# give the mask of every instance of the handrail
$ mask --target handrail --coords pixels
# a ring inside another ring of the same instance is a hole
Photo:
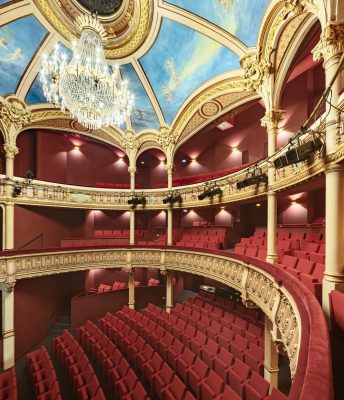
[[[44,246],[44,232],[40,233],[40,234],[36,236],[32,239],[20,246],[19,245],[19,250],[22,250],[23,249],[30,244],[39,238],[41,238],[41,248],[45,247]]]
[[[8,251],[0,253],[0,264],[3,278],[8,281],[8,273],[18,268],[18,278],[14,274],[11,279],[21,279],[49,274],[75,271],[101,267],[114,268],[130,259],[132,267],[150,267],[155,266],[164,270],[188,272],[193,274],[212,278],[240,290],[244,301],[256,303],[273,320],[280,331],[282,340],[293,366],[294,376],[288,400],[333,400],[333,388],[330,341],[326,320],[320,305],[310,291],[296,278],[286,271],[259,259],[232,253],[227,251],[176,247],[136,246],[112,246],[99,248],[44,249],[44,251]]]

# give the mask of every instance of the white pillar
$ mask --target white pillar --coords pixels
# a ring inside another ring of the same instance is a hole
[[[333,290],[338,290],[344,291],[344,220],[344,166],[335,164],[327,167],[326,172],[326,226],[325,231],[326,243],[325,270],[323,282],[322,299],[323,310],[328,317],[330,316],[329,293]]]
[[[275,192],[269,189],[267,196],[267,261],[271,263],[277,262],[277,244],[276,240],[277,224],[277,197]],[[262,121],[262,126],[267,127],[268,141],[268,156],[272,156],[275,154],[277,145],[277,136],[279,128],[279,122],[285,117],[285,111],[275,109],[267,111]],[[272,185],[275,180],[275,170],[274,165],[269,165],[268,170],[268,185]]]
[[[135,209],[132,207],[131,206],[130,213],[130,245],[134,245],[135,243]]]
[[[130,189],[133,193],[135,190],[135,182],[136,172],[137,170],[135,165],[132,165],[128,167],[128,170],[130,174]]]
[[[330,317],[329,300],[329,291],[336,289],[344,291],[344,260],[343,241],[344,237],[343,226],[344,207],[343,168],[341,165],[329,164],[325,167],[326,181],[326,208],[325,212],[326,222],[326,246],[325,269],[322,293],[322,306],[324,311],[328,318]],[[330,96],[328,96],[328,100],[334,107],[338,105],[339,92],[341,89],[341,74],[336,75],[338,69],[341,56],[344,50],[344,43],[342,39],[343,22],[331,22],[324,28],[319,42],[313,51],[313,56],[316,61],[323,59],[323,65],[327,87],[333,82]],[[328,103],[326,105],[326,154],[329,155],[337,150],[339,136],[337,120],[337,110]]]
[[[6,191],[7,201],[5,204],[4,222],[5,224],[5,236],[4,241],[5,249],[9,250],[14,248],[14,206],[12,198],[13,198],[13,187],[14,165],[14,158],[19,152],[18,147],[4,144],[3,148],[4,148],[6,163],[6,175],[8,179],[8,182],[6,186]]]
[[[167,210],[167,244],[168,246],[172,246],[173,244],[173,210],[171,205]]]
[[[5,370],[14,366],[15,362],[15,343],[14,320],[14,286],[9,286],[7,290],[2,290],[2,327],[3,349],[3,369]]]
[[[273,325],[269,318],[265,315],[265,332],[264,355],[264,378],[270,383],[270,387],[278,388],[279,358],[278,352],[275,344],[272,338]]]
[[[171,271],[166,271],[166,311],[169,313],[173,307],[174,303],[173,305],[174,300],[173,297],[173,272]]]
[[[128,289],[129,287],[128,298],[129,296],[128,303],[129,308],[134,309],[135,307],[135,276],[134,269],[131,269],[129,272]]]

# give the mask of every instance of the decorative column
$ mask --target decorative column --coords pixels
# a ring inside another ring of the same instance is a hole
[[[172,246],[173,244],[173,209],[171,205],[170,205],[167,210],[167,244],[168,246]]]
[[[3,350],[3,369],[5,370],[14,366],[15,362],[15,343],[14,320],[14,282],[6,284],[6,289],[2,290],[2,328]]]
[[[132,268],[128,271],[129,273],[129,278],[128,282],[129,294],[128,304],[129,308],[134,309],[135,307],[135,276],[134,269]]]
[[[14,248],[14,214],[13,191],[14,162],[15,156],[19,153],[19,149],[15,146],[4,144],[3,147],[5,153],[6,165],[6,176],[8,180],[6,186],[6,194],[7,200],[5,204],[5,213],[4,217],[5,229],[5,237],[4,244],[5,250],[9,250]]]
[[[344,291],[344,249],[343,244],[344,234],[343,230],[344,178],[343,166],[329,162],[325,169],[326,183],[326,243],[325,272],[323,281],[322,298],[322,306],[324,311],[328,318],[330,317],[329,296],[329,292],[336,289]],[[320,41],[312,52],[313,56],[316,61],[323,59],[323,66],[325,71],[326,83],[326,87],[330,84],[334,78],[338,68],[340,59],[344,49],[343,31],[344,27],[343,23],[331,22],[328,26],[324,28]],[[331,160],[331,154],[336,151],[339,140],[339,134],[337,120],[337,110],[327,102],[326,133],[326,154]],[[341,79],[339,74],[334,81],[331,94],[328,99],[335,107],[338,104],[339,92],[341,88]]]
[[[133,206],[132,206],[130,210],[130,245],[134,245],[135,243],[135,210]],[[131,165],[127,168],[130,174],[130,189],[133,194],[135,191],[135,178],[136,172],[137,170],[135,165]]]
[[[267,262],[273,263],[277,262],[277,248],[276,244],[277,224],[277,201],[276,192],[269,189],[267,195]],[[268,140],[268,156],[274,155],[276,151],[277,137],[279,126],[279,122],[285,117],[285,112],[274,108],[273,110],[267,111],[264,117],[261,121],[262,125],[267,128]],[[275,182],[275,169],[273,165],[269,165],[268,172],[268,182],[269,188]]]
[[[173,272],[171,271],[166,271],[166,310],[169,314],[173,306]]]
[[[264,341],[265,339],[264,348],[264,378],[270,383],[270,387],[278,388],[279,359],[279,355],[275,343],[274,343],[272,334],[273,328],[273,324],[265,314],[265,330]]]

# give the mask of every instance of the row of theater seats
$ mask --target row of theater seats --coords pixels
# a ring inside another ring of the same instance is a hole
[[[159,308],[151,305],[141,314],[126,307],[115,315],[108,313],[100,321],[100,327],[109,337],[116,341],[125,338],[134,346],[137,352],[141,352],[144,362],[148,369],[143,368],[143,376],[148,382],[152,381],[151,377],[158,376],[160,370],[165,372],[158,378],[162,388],[171,386],[180,387],[185,391],[188,387],[198,399],[240,399],[246,396],[246,400],[255,399],[285,399],[286,397],[276,390],[268,397],[269,384],[255,371],[251,372],[250,367],[241,360],[245,356],[248,340],[242,336],[248,329],[242,329],[246,322],[239,318],[235,329],[242,334],[232,332],[227,338],[228,327],[222,327],[218,320],[223,321],[224,317],[219,311],[214,311],[214,306],[202,299],[196,299],[193,304],[199,314],[203,307],[199,308],[197,304],[203,303],[205,309],[205,315],[198,315],[199,319],[195,321],[188,313],[187,321],[165,312]],[[210,318],[209,328],[217,339],[221,334],[221,329],[224,329],[223,346],[204,334],[207,330],[203,317]],[[262,331],[259,320],[257,330],[249,332],[249,336],[262,344]],[[252,341],[250,348],[255,350],[260,347]],[[255,368],[260,361],[261,367],[263,362],[262,358],[253,362]],[[178,377],[185,383],[177,385]],[[215,312],[217,320],[210,320]],[[207,304],[212,308],[209,314]],[[181,399],[185,398],[180,396],[171,398]],[[220,312],[222,307],[216,307]],[[228,350],[234,351],[235,355]],[[176,372],[178,376],[172,375]],[[258,337],[253,333],[258,333]],[[248,315],[249,319],[253,317]]]
[[[15,369],[14,367],[1,374],[0,375],[0,399],[3,400],[9,399],[12,400],[17,400],[18,396],[17,391],[17,382]]]
[[[119,345],[114,343],[106,334],[90,321],[86,321],[84,325],[78,328],[78,337],[83,347],[96,363],[102,372],[103,378],[109,382],[111,389],[115,391],[115,399],[134,400],[148,400],[149,398],[142,384],[124,356],[124,348],[127,355],[129,349],[128,344],[128,338],[124,337]]]
[[[292,274],[307,286],[309,289],[318,300],[321,304],[322,298],[322,282],[324,274],[325,269],[325,265],[321,263],[317,263],[313,261],[307,259],[295,257],[296,256],[285,255],[280,263],[274,264]]]
[[[180,231],[179,233],[179,237],[175,244],[178,246],[187,247],[205,248],[214,249],[227,248],[228,240],[226,234],[226,228],[208,229],[202,228],[204,229],[195,229]]]
[[[322,283],[325,267],[325,244],[321,241],[324,239],[322,233],[318,232],[292,232],[282,231],[277,233],[277,237],[278,261],[275,265],[284,269],[296,277],[307,286],[320,303],[322,299]],[[265,237],[266,232],[262,230],[256,230],[253,236],[249,238],[242,238],[240,243],[236,244],[234,252],[265,260],[267,255]]]
[[[73,387],[74,398],[78,400],[106,400],[102,389],[100,386],[99,381],[89,360],[81,346],[71,333],[66,330],[64,330],[62,334],[54,338],[53,345],[53,352],[58,361],[61,363],[64,368]]]
[[[293,232],[281,231],[277,233],[277,251],[278,261],[280,262],[285,254],[294,255],[299,258],[305,258],[315,262],[319,262],[324,264],[325,258],[325,246],[323,234],[320,232]],[[240,242],[235,245],[234,252],[262,259],[266,259],[266,251],[267,243],[266,232],[262,230],[256,230],[253,236],[246,238],[242,238]]]
[[[31,352],[26,355],[27,365],[27,371],[36,400],[46,400],[51,399],[58,400],[62,400],[59,386],[55,370],[49,355],[45,347],[41,346],[38,350]]]
[[[249,163],[227,169],[200,175],[196,175],[179,178],[173,178],[172,183],[173,186],[181,186],[194,184],[204,182],[210,180],[219,178],[239,171],[253,164]],[[100,182],[96,182],[96,187],[100,188],[119,189],[130,189],[130,183],[118,183]],[[164,183],[154,184],[153,188],[167,188],[167,181]],[[135,183],[135,189],[141,189],[142,187],[139,183]]]
[[[128,288],[128,283],[126,282],[121,282],[115,281],[112,285],[104,284],[103,283],[99,284],[98,288],[91,288],[88,290],[88,294],[93,294],[97,293],[98,294],[111,291],[115,291],[124,289]],[[152,278],[151,277],[148,281],[147,286],[151,287],[160,285],[160,281],[156,279]],[[134,287],[138,287],[142,285],[140,281],[134,281]]]

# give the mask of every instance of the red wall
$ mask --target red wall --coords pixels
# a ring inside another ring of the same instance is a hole
[[[69,303],[71,297],[83,290],[84,278],[84,273],[72,273],[32,279],[17,281],[15,289],[14,302],[14,327],[16,335],[16,346],[15,353],[17,359],[27,352],[47,335],[48,331],[48,316],[58,307]]]
[[[35,237],[43,233],[44,235],[44,248],[60,247],[60,240],[65,238],[83,238],[85,234],[85,211],[74,209],[58,209],[46,207],[28,207],[16,205],[14,209],[14,247],[17,249]],[[41,248],[41,243],[38,239],[30,245],[25,247],[25,249],[36,248]]]
[[[122,151],[108,145],[88,139],[58,132],[38,130],[40,131],[27,131],[21,134],[18,139],[19,154],[15,159],[15,174],[22,175],[29,169],[35,170],[37,179],[45,180],[54,182],[85,186],[95,186],[97,182],[124,183],[129,183],[128,163]]]

